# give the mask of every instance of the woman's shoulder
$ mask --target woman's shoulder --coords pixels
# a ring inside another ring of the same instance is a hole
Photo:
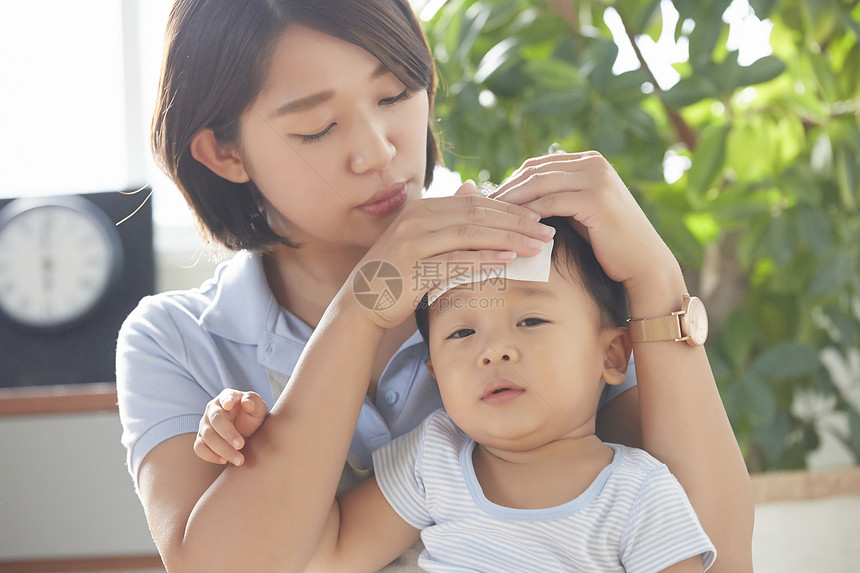
[[[188,321],[200,324],[206,314],[238,302],[239,297],[232,296],[230,291],[243,288],[235,283],[260,282],[253,272],[253,266],[260,266],[259,272],[262,276],[262,265],[257,256],[250,253],[242,252],[218,265],[212,277],[203,282],[200,286],[188,289],[167,291],[144,297],[130,314],[123,325],[123,329],[148,327],[164,328],[171,324],[178,325]]]
[[[144,297],[126,319],[123,325],[123,330],[150,326],[154,328],[163,328],[168,322],[179,323],[189,320],[198,322],[214,300],[214,294],[217,290],[217,272],[214,277],[203,283],[200,287],[184,290],[167,291]]]

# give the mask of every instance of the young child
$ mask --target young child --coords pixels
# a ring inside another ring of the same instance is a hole
[[[561,217],[543,220],[557,229],[548,283],[499,278],[456,286],[416,312],[417,323],[431,351],[427,367],[437,380],[445,409],[436,411],[414,430],[373,453],[375,476],[336,500],[308,570],[377,570],[421,535],[425,547],[418,564],[429,571],[701,571],[712,565],[716,554],[679,483],[661,463],[642,450],[604,443],[595,434],[595,419],[603,384],[620,384],[624,378],[631,347],[625,326],[628,310],[624,287],[606,276],[586,241]]]

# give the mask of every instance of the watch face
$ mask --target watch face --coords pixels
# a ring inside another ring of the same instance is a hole
[[[91,312],[104,297],[116,279],[121,258],[121,247],[116,229],[104,214],[83,198],[71,196],[51,199],[20,199],[7,205],[0,214],[0,311],[17,324],[38,329],[53,329],[73,323]]]
[[[707,339],[708,333],[708,319],[705,307],[701,300],[696,297],[691,297],[689,303],[686,314],[684,316],[685,328],[685,332],[692,344],[697,345],[703,345]]]

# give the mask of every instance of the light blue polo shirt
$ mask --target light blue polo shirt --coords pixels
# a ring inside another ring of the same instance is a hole
[[[218,267],[214,276],[197,289],[164,293],[144,298],[124,323],[119,334],[117,350],[117,384],[120,416],[123,428],[122,442],[127,449],[128,468],[136,484],[141,461],[159,443],[178,434],[196,433],[206,405],[225,388],[257,392],[271,409],[312,333],[312,328],[277,303],[268,285],[260,255],[242,251]],[[359,472],[372,468],[372,451],[417,427],[422,420],[442,405],[437,386],[424,365],[430,354],[417,331],[397,351],[379,378],[375,402],[365,398],[349,452],[349,464]],[[624,384],[607,387],[602,403],[636,384],[632,364]],[[269,370],[282,375],[269,376]]]

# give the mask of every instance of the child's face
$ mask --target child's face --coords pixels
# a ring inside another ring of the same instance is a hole
[[[367,246],[374,242],[408,200],[420,198],[425,172],[429,101],[427,91],[406,92],[404,84],[369,53],[352,44],[302,26],[290,26],[275,46],[263,91],[241,118],[241,149],[245,170],[263,193],[272,229],[300,243],[318,241]]]
[[[443,294],[430,309],[429,322],[430,369],[437,380],[445,407],[452,419],[473,439],[486,446],[513,451],[524,451],[567,436],[578,437],[594,433],[594,417],[604,381],[615,384],[623,380],[627,357],[626,330],[601,328],[598,308],[584,288],[553,268],[548,283],[502,280],[496,285],[488,283],[462,285]]]

